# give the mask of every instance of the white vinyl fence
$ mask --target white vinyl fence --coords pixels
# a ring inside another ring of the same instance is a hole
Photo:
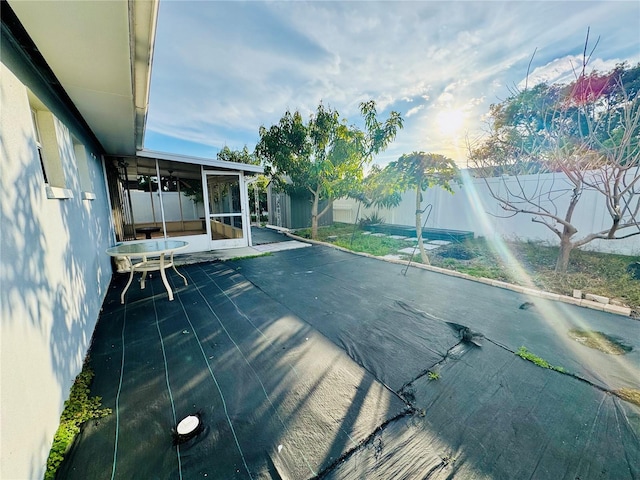
[[[178,192],[162,192],[162,198],[165,214],[165,221],[169,222],[185,220],[183,221],[197,220],[204,216],[204,205],[200,203],[196,204],[188,197]],[[151,193],[137,190],[131,190],[131,201],[134,214],[134,219],[136,223],[158,223],[162,222],[159,193],[155,192]]]
[[[423,192],[422,209],[432,203],[433,209],[426,223],[426,227],[471,231],[478,237],[541,241],[556,244],[560,243],[558,237],[543,225],[532,222],[532,215],[519,214],[506,219],[507,212],[503,211],[496,200],[492,197],[484,179],[470,177],[467,170],[463,170],[463,185],[455,188],[453,195],[440,188],[433,188]],[[518,192],[519,188],[518,181],[527,192],[540,191],[547,191],[552,184],[555,191],[567,191],[555,203],[562,217],[566,211],[570,192],[566,178],[561,174],[549,174],[496,178],[488,179],[495,191],[503,191],[506,187]],[[574,238],[581,238],[589,233],[604,230],[610,226],[611,220],[606,210],[603,196],[594,191],[584,190],[573,216],[573,224],[578,228],[578,232]],[[377,213],[386,223],[400,225],[415,225],[415,192],[409,191],[404,194],[400,205],[392,209],[380,209],[360,207],[359,219]],[[623,240],[596,240],[582,247],[588,250],[629,255],[640,255],[640,234]],[[333,208],[334,222],[355,223],[359,204],[353,199],[335,200]],[[551,202],[545,202],[546,207],[552,208]]]

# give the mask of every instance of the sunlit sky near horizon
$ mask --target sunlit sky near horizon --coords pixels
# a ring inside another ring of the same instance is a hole
[[[466,166],[467,138],[474,142],[486,129],[486,117],[491,103],[498,103],[518,88],[523,88],[528,66],[534,52],[528,84],[570,80],[581,62],[587,31],[590,27],[590,48],[600,38],[589,66],[605,72],[624,60],[633,65],[640,61],[640,1],[524,1],[520,2],[478,1],[412,1],[408,2],[328,1],[192,1],[160,0],[145,143],[146,149],[212,158],[225,145],[232,149],[253,148],[259,139],[258,127],[276,124],[287,109],[300,111],[307,120],[320,101],[337,110],[350,124],[362,126],[359,103],[375,99],[381,118],[386,118],[392,109],[401,113],[405,124],[392,145],[375,159],[382,165],[414,150],[445,154]]]

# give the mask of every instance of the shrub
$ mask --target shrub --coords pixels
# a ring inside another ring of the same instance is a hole
[[[470,243],[460,243],[458,244],[452,244],[445,247],[439,253],[440,257],[449,258],[460,260],[469,260],[479,255]]]
[[[359,220],[359,227],[363,227],[367,225],[374,225],[381,224],[385,222],[384,218],[380,216],[378,212],[375,212],[369,216],[365,216]]]

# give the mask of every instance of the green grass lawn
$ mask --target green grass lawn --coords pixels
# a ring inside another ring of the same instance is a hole
[[[636,310],[640,309],[640,280],[633,279],[626,269],[630,263],[640,261],[640,257],[608,254],[578,250],[572,252],[568,271],[564,275],[554,272],[558,248],[535,242],[489,242],[481,237],[461,243],[448,245],[428,253],[432,265],[457,271],[474,276],[495,279],[565,295],[572,295],[574,289],[615,299]],[[359,228],[352,225],[337,223],[330,227],[320,227],[318,239],[355,251],[369,253],[376,256],[397,254],[398,250],[413,245],[404,241],[367,235]],[[310,237],[310,229],[297,231],[299,236]],[[417,250],[412,262],[420,263],[420,255]]]

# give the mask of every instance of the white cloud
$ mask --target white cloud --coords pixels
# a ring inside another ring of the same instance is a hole
[[[518,83],[518,88],[522,91],[526,86],[531,87],[540,83],[555,84],[553,83],[564,84],[570,83],[575,80],[582,70],[583,58],[581,55],[569,55],[562,58],[557,58],[553,60],[545,65],[535,68],[529,75],[529,76]],[[594,71],[603,72],[611,71],[618,64],[623,60],[616,58],[617,59],[604,60],[600,58],[593,58],[588,61],[585,69],[587,74]]]
[[[416,114],[422,110],[423,110],[425,106],[424,104],[412,108],[407,111],[405,115],[406,118],[408,118]]]
[[[531,72],[541,78],[559,78],[566,73],[565,60],[581,54],[587,25],[591,25],[592,35],[603,35],[593,65],[600,70],[620,60],[638,58],[637,20],[640,8],[635,2],[497,2],[397,2],[392,7],[385,2],[161,2],[153,70],[148,127],[152,132],[218,147],[242,148],[245,143],[251,147],[258,139],[258,127],[277,122],[286,109],[299,109],[305,116],[315,110],[320,99],[337,110],[352,123],[359,121],[359,103],[374,98],[383,117],[392,109],[404,111],[405,126],[388,152],[378,159],[383,163],[407,151],[445,149],[452,141],[441,136],[433,122],[443,108],[464,112],[465,128],[473,134],[484,128],[479,119],[488,111],[488,105],[508,96],[508,89],[520,85],[535,47],[539,47]]]
[[[445,90],[442,94],[438,97],[437,102],[439,105],[446,105],[452,103],[454,99],[455,98],[453,94]]]

